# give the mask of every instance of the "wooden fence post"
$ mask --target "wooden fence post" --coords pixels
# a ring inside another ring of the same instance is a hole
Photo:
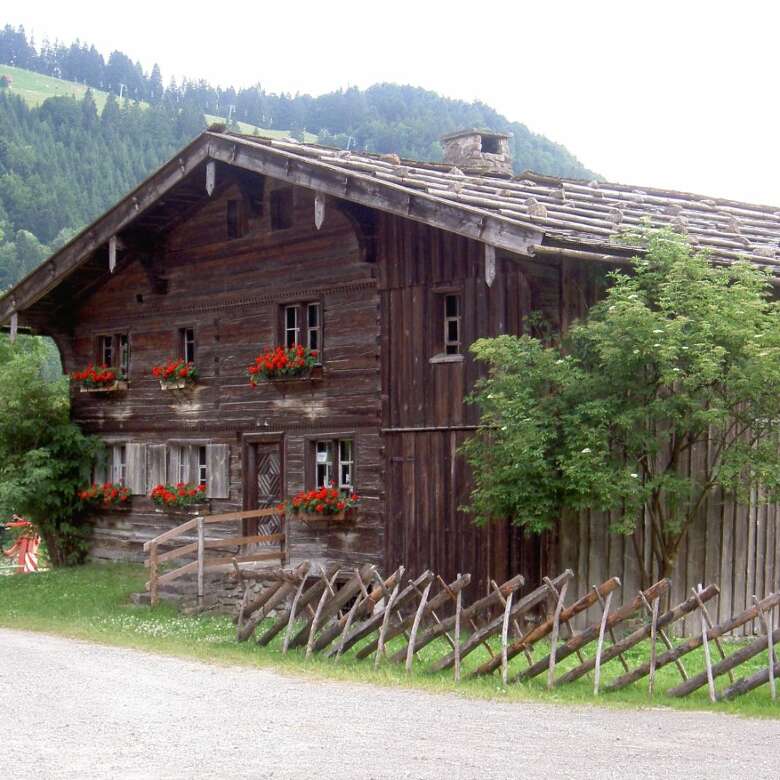
[[[650,670],[648,680],[648,696],[653,697],[657,661],[657,629],[660,597],[656,597],[652,602],[651,625],[651,643]]]
[[[716,698],[716,694],[712,670],[712,665],[707,633],[707,621],[700,604],[701,629],[707,675],[709,694],[711,702],[715,704]],[[701,591],[701,584],[693,590],[698,599],[699,594]]]
[[[203,515],[198,515],[197,520],[197,597],[198,608],[202,607],[204,595],[204,567],[205,563],[204,559],[205,553],[204,520]]]
[[[600,679],[601,659],[607,620],[613,592],[609,592],[603,605],[602,616],[597,644],[595,668],[594,671],[594,695],[598,695],[599,691]]]
[[[510,593],[506,599],[503,619],[501,640],[502,680],[503,687],[506,687],[508,682],[508,655],[507,651],[509,622],[513,598],[514,593]]]
[[[390,616],[395,604],[399,590],[400,582],[395,585],[389,600],[383,618],[379,633],[374,666],[376,670],[379,666],[380,658],[385,655],[385,648],[384,644],[386,631]]]
[[[159,600],[158,591],[158,547],[156,542],[153,542],[150,549],[150,605],[153,607],[157,605]]]
[[[569,584],[567,580],[563,585],[560,591],[554,614],[551,638],[551,649],[549,661],[547,687],[551,689],[554,685],[554,674],[556,662],[556,653],[559,631],[560,616],[563,608],[565,595]]]
[[[456,604],[455,625],[454,630],[455,634],[454,641],[454,674],[455,682],[459,684],[461,677],[461,620],[462,598],[462,589],[459,589],[456,598]],[[459,572],[457,579],[460,579],[461,575]]]
[[[417,609],[408,642],[408,648],[405,667],[408,674],[412,671],[414,656],[414,648],[418,630],[424,609],[427,602],[430,589],[433,583],[429,582],[422,593],[419,605]]]

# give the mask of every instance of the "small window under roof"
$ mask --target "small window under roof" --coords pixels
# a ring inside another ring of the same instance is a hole
[[[481,145],[481,149],[482,153],[496,154],[500,153],[499,144],[499,139],[495,136],[480,135]]]

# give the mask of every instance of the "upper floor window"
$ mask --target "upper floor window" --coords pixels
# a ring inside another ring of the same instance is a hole
[[[98,337],[97,352],[97,364],[104,365],[120,369],[126,377],[129,371],[130,355],[130,344],[128,334],[124,334],[102,335]]]
[[[181,328],[179,331],[179,356],[187,362],[195,363],[196,346],[195,333],[193,328]]]
[[[443,299],[443,339],[444,353],[449,355],[461,353],[461,296],[458,294],[444,294]]]
[[[273,231],[291,228],[293,225],[293,214],[294,210],[293,191],[289,186],[271,191],[270,196],[270,212],[271,230]]]
[[[323,346],[322,321],[322,308],[320,302],[307,302],[309,303],[290,304],[283,307],[283,327],[282,340],[285,347],[291,347],[297,344],[301,344],[321,354]]]

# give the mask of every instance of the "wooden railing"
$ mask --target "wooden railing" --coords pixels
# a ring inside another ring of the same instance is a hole
[[[287,539],[285,518],[275,507],[214,515],[196,515],[189,520],[145,543],[143,549],[148,555],[144,563],[151,573],[145,587],[150,593],[150,601],[153,606],[159,602],[159,586],[193,572],[197,572],[197,595],[200,602],[204,597],[204,572],[233,565],[234,560],[238,564],[265,561],[277,561],[281,567],[287,563]],[[265,534],[223,536],[218,538],[205,538],[206,526],[221,523],[229,523],[274,516],[280,516],[281,531],[275,533]],[[246,550],[241,554],[217,557],[207,557],[207,550],[236,547],[245,548],[251,545],[270,544],[279,543],[278,549]],[[179,560],[194,555],[195,559],[176,568],[161,573],[160,565],[168,561]],[[197,539],[172,548],[178,538],[194,530]],[[171,547],[161,552],[160,546]]]

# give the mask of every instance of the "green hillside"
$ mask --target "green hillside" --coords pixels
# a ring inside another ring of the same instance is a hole
[[[6,91],[11,94],[18,95],[31,107],[39,106],[47,99],[53,97],[70,97],[80,100],[90,87],[86,85],[60,79],[9,65],[0,65],[0,76],[7,75],[12,79],[12,84]],[[91,87],[98,112],[102,113],[108,93]]]
[[[42,104],[46,99],[54,97],[70,97],[81,101],[88,89],[91,89],[98,113],[102,114],[109,93],[100,89],[8,65],[0,65],[0,77],[7,74],[12,80],[11,86],[6,91],[10,94],[20,96],[30,107],[36,107]],[[236,122],[233,127],[241,133],[262,135],[267,137],[280,138],[289,136],[290,130],[275,130],[258,127],[246,122]],[[225,122],[224,117],[206,113],[204,117],[206,123]],[[306,133],[306,142],[317,142],[317,136],[311,133]],[[138,106],[148,109],[148,103],[139,100]]]

